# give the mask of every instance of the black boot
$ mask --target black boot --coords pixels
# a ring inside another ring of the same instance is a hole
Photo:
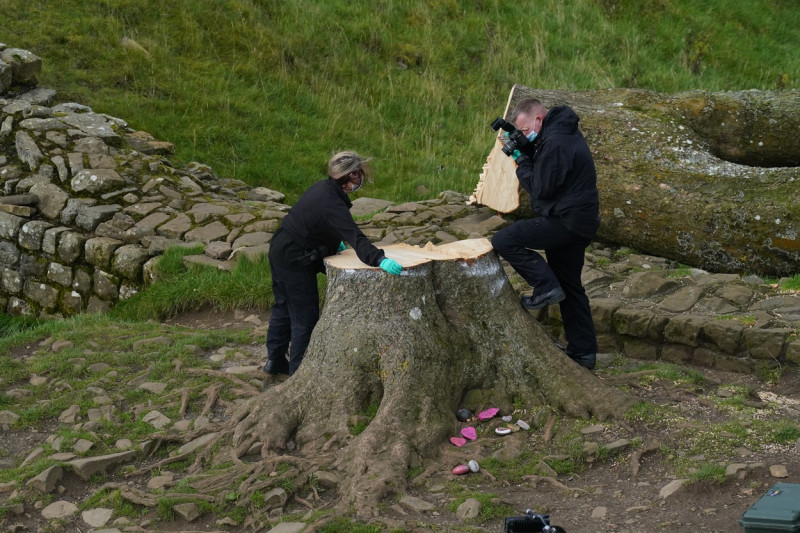
[[[269,359],[263,368],[264,372],[270,375],[286,374],[287,376],[289,373],[289,362],[284,358],[279,359]]]

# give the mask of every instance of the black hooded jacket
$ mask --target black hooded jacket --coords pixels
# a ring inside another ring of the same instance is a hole
[[[319,250],[318,266],[322,272],[322,257],[336,254],[341,240],[353,247],[359,259],[365,264],[377,267],[385,256],[383,251],[372,244],[359,228],[349,210],[352,204],[347,195],[335,180],[328,178],[314,184],[302,195],[283,220],[281,230],[286,231],[295,243],[306,250]]]
[[[569,231],[581,237],[592,238],[599,227],[599,199],[596,182],[596,169],[588,146],[578,127],[579,118],[571,108],[563,106],[550,109],[543,121],[541,130],[535,140],[522,150],[528,157],[517,158],[518,167],[516,173],[522,187],[529,193],[533,212],[540,216],[559,218]]]

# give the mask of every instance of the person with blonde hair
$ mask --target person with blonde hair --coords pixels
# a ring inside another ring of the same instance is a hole
[[[313,330],[319,318],[319,297],[317,285],[317,273],[325,273],[323,258],[346,249],[345,243],[349,244],[363,263],[380,268],[391,274],[400,275],[403,267],[395,261],[386,257],[383,251],[372,244],[359,228],[349,210],[352,205],[348,195],[359,189],[370,176],[368,160],[353,151],[344,151],[336,154],[328,161],[328,178],[318,181],[305,191],[283,220],[280,227],[273,237],[268,254],[271,271],[274,302],[271,311],[266,342],[268,360],[263,369],[268,375],[293,374],[301,364]]]

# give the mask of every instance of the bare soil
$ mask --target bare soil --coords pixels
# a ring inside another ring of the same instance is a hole
[[[629,446],[600,460],[593,455],[571,473],[552,478],[525,476],[515,483],[489,468],[462,476],[452,475],[452,467],[472,461],[492,463],[487,459],[501,448],[512,448],[524,453],[558,453],[552,448],[561,431],[567,431],[576,421],[557,419],[551,430],[531,413],[517,412],[513,417],[531,420],[533,428],[503,437],[495,436],[491,429],[500,424],[499,419],[477,423],[479,438],[459,448],[443,442],[436,459],[423,463],[405,493],[435,505],[435,511],[415,511],[400,503],[400,496],[386,503],[379,518],[369,523],[383,526],[385,531],[504,531],[503,516],[462,520],[453,509],[458,494],[492,494],[492,506],[508,505],[508,516],[521,516],[527,508],[550,516],[550,521],[570,533],[607,532],[703,531],[725,533],[744,531],[738,520],[775,482],[800,483],[800,443],[776,444],[754,449],[737,448],[726,457],[706,457],[706,461],[725,465],[740,463],[750,465],[738,475],[729,476],[724,482],[703,481],[687,484],[665,499],[660,491],[676,478],[676,460],[686,453],[680,442],[688,432],[729,421],[742,425],[742,413],[722,407],[713,399],[722,397],[731,385],[746,385],[751,391],[747,404],[752,411],[752,418],[791,419],[800,416],[800,376],[796,369],[786,371],[777,383],[762,382],[758,377],[694,367],[706,379],[685,383],[659,379],[622,378],[606,366],[612,355],[603,353],[597,377],[627,390],[644,401],[667,407],[684,419],[678,424],[630,422],[607,424],[600,432],[583,437],[605,446],[621,439],[643,443],[638,446]],[[263,328],[268,316],[251,315],[245,321],[242,314],[200,311],[175,317],[167,322],[191,328]],[[213,516],[206,515],[188,525],[179,519],[166,523],[156,518],[154,509],[149,519],[137,521],[137,531],[252,531],[241,527],[218,524]],[[47,436],[46,428],[36,432],[10,431],[0,435],[0,445],[16,464]],[[311,502],[315,509],[331,507],[336,503],[335,491],[320,491],[318,500],[304,487],[285,506],[283,515],[304,516],[310,509],[299,501]],[[9,516],[0,525],[2,531],[45,531],[47,527],[38,510],[26,506],[25,515]],[[69,501],[81,501],[98,488],[67,475],[61,484]],[[124,483],[144,490],[151,475],[147,474],[132,478],[110,476],[103,481]],[[249,348],[253,358],[245,364],[264,364],[264,347],[255,344]],[[89,530],[77,515],[62,531]],[[778,465],[785,467],[789,477],[774,477],[769,468]],[[614,358],[614,368],[639,362]],[[0,494],[0,505],[4,504],[8,494]],[[260,531],[270,531],[266,523]],[[25,357],[24,348],[16,355]],[[275,383],[267,379],[266,388]]]

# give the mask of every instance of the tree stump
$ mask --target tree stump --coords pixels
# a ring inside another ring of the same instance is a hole
[[[373,516],[382,497],[405,490],[407,469],[415,459],[436,456],[457,432],[455,413],[468,390],[484,390],[487,406],[510,407],[517,400],[529,405],[542,402],[571,415],[604,419],[618,417],[633,403],[631,397],[608,386],[557,349],[534,318],[522,308],[488,239],[476,239],[422,248],[405,245],[385,246],[386,254],[405,266],[402,275],[394,276],[360,263],[352,250],[327,258],[328,296],[301,367],[292,377],[260,394],[239,414],[235,437],[240,454],[257,442],[262,442],[262,457],[284,450],[291,441],[302,455],[313,454],[342,473],[341,502],[354,507],[360,516]],[[378,410],[364,431],[354,436],[350,430],[352,416],[367,413],[371,405]]]

